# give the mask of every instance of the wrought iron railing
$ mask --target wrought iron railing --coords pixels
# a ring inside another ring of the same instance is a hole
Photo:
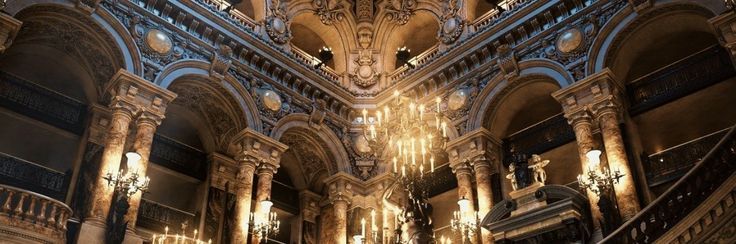
[[[627,91],[631,106],[630,113],[634,115],[642,113],[674,100],[692,93],[719,82],[723,81],[736,75],[736,71],[731,62],[728,52],[720,46],[715,45],[642,77],[627,85]]]
[[[524,129],[511,135],[503,140],[504,155],[510,159],[509,155],[512,155],[512,152],[526,154],[526,155],[539,154],[573,141],[575,137],[574,131],[562,114],[558,114],[545,120]]]
[[[68,206],[61,202],[39,194],[26,190],[4,185],[0,185],[0,229],[0,240],[5,235],[23,238],[29,242],[38,243],[65,243],[67,226],[67,221],[71,214],[71,210]],[[30,235],[27,233],[35,233]]]
[[[195,228],[198,224],[195,218],[195,214],[184,211],[159,203],[145,199],[141,199],[139,211],[136,225],[145,228],[156,231],[163,231],[166,226],[172,229],[179,229],[182,223],[187,223],[190,228]]]
[[[205,180],[207,169],[207,164],[206,153],[177,141],[167,137],[157,134],[156,133],[152,145],[150,161],[157,164],[181,173],[201,180]]]
[[[63,173],[7,154],[0,152],[0,183],[17,187],[48,196],[61,201],[65,198],[70,180],[70,174]]]
[[[649,186],[654,186],[662,184],[678,178],[685,174],[693,165],[702,159],[716,144],[724,136],[728,129],[724,129],[667,149],[648,156],[644,158],[644,167]]]
[[[736,150],[735,125],[728,132],[709,153],[686,174],[682,177],[669,189],[635,216],[604,239],[601,243],[650,243],[654,242],[694,210],[704,201],[728,178],[736,171]]]
[[[59,128],[76,134],[81,135],[84,130],[84,121],[86,110],[86,105],[78,101],[63,95],[15,75],[4,71],[0,71],[0,106]]]

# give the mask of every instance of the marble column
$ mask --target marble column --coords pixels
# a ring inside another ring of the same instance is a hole
[[[255,221],[265,221],[268,219],[268,215],[262,207],[260,203],[265,200],[270,199],[273,177],[277,170],[276,166],[268,164],[263,163],[258,166],[257,171],[258,180],[257,184],[254,211],[255,217]],[[253,234],[251,243],[258,243],[259,238]],[[268,238],[266,237],[259,237],[262,238]]]
[[[115,97],[111,103],[111,117],[110,126],[104,144],[104,149],[102,154],[98,177],[92,188],[90,212],[86,215],[85,222],[104,227],[106,219],[110,210],[114,189],[103,177],[108,173],[114,173],[119,171],[120,164],[124,151],[125,142],[133,116],[137,113],[138,109],[135,105]]]
[[[477,188],[478,208],[478,214],[479,218],[483,219],[493,206],[493,196],[490,177],[492,173],[491,162],[489,158],[482,156],[473,159],[473,167],[475,174]],[[481,228],[481,240],[483,244],[488,244],[493,243],[493,237],[491,232],[484,228]]]
[[[262,180],[268,182],[268,189],[261,190],[260,185],[258,191],[261,197],[270,195],[270,186],[273,175],[279,164],[281,154],[287,150],[289,147],[281,143],[250,128],[246,128],[235,135],[231,143],[231,148],[238,148],[236,160],[238,161],[237,187],[236,194],[235,226],[232,232],[232,243],[247,243],[248,239],[249,219],[252,202],[252,192],[253,176],[258,165],[269,165],[274,166],[269,176],[261,179],[261,175],[267,173],[259,169],[259,186]],[[261,206],[256,205],[258,209]]]
[[[141,177],[141,181],[147,175],[147,171],[151,149],[151,147],[156,129],[163,119],[163,116],[146,112],[142,112],[136,121],[137,131],[136,129],[135,141],[133,145],[133,150],[138,153],[141,157],[138,167],[135,169]],[[126,219],[128,222],[127,228],[131,231],[135,230],[138,212],[142,195],[142,192],[138,192],[131,196],[129,200],[130,207],[126,215]]]
[[[592,118],[586,110],[585,110],[574,113],[564,115],[568,120],[568,122],[573,128],[576,138],[581,166],[582,171],[581,175],[586,176],[589,170],[588,164],[587,152],[594,149],[596,144],[593,135],[593,127]],[[591,191],[586,191],[588,200],[590,205],[591,213],[593,217],[593,222],[596,229],[599,229],[602,216],[598,206],[598,196]]]
[[[334,211],[334,218],[335,216],[334,222],[336,227],[335,232],[335,238],[336,244],[346,244],[348,239],[347,228],[347,213],[349,202],[346,197],[337,197],[332,200],[333,207]]]
[[[469,214],[475,214],[475,202],[473,192],[472,180],[473,174],[471,166],[467,163],[463,163],[456,165],[452,168],[457,180],[458,188],[457,186],[458,196],[458,200],[463,198],[468,199],[470,203],[466,213]],[[478,243],[477,236],[472,236],[474,237],[469,237],[471,243]]]
[[[639,201],[634,179],[627,156],[621,130],[619,126],[620,117],[622,106],[611,100],[607,100],[599,104],[593,106],[600,127],[608,163],[609,170],[613,172],[617,170],[623,175],[615,185],[614,183],[614,188],[621,217],[625,221],[635,216],[640,209]]]

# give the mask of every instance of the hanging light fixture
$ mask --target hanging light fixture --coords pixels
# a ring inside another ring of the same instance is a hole
[[[375,112],[371,117],[365,108],[362,112],[363,135],[376,157],[388,156],[383,159],[389,163],[392,175],[398,185],[402,186],[408,196],[404,223],[410,221],[431,238],[430,218],[426,210],[430,207],[428,201],[428,192],[435,168],[437,162],[445,157],[445,150],[448,139],[447,134],[447,124],[442,121],[443,115],[441,108],[442,100],[438,97],[434,100],[434,104],[427,106],[404,97],[396,90],[392,101]],[[433,112],[433,116],[426,116],[429,112]]]
[[[588,159],[588,168],[587,175],[577,175],[578,183],[581,189],[587,189],[594,193],[599,197],[611,189],[624,175],[618,169],[612,172],[606,167],[600,167],[600,155],[602,154],[600,150],[592,150],[585,154]]]
[[[463,243],[473,237],[478,228],[478,211],[471,211],[471,201],[464,196],[457,202],[460,210],[453,213],[453,217],[451,221],[451,227],[453,231],[461,236],[462,243]]]
[[[280,228],[280,222],[277,218],[277,213],[271,212],[271,208],[274,203],[267,199],[260,202],[261,208],[262,213],[251,213],[251,222],[250,220],[253,235],[259,240],[259,244],[262,240],[265,241],[270,236],[278,235]]]

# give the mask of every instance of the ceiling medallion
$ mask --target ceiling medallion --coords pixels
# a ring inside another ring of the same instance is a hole
[[[274,112],[279,112],[277,111],[281,110],[282,104],[282,100],[280,96],[275,92],[271,90],[267,90],[263,92],[261,100],[263,106],[264,106],[268,109]]]
[[[450,0],[445,4],[442,18],[441,23],[442,21],[441,27],[439,31],[438,36],[441,42],[445,44],[452,44],[459,38],[463,31],[465,25],[464,21],[458,14],[458,4],[457,0]]]
[[[570,53],[575,51],[579,49],[582,45],[584,38],[582,31],[576,28],[572,28],[563,32],[557,37],[556,44],[557,50],[563,53]]]
[[[468,93],[466,89],[462,88],[461,88],[459,89],[458,89],[449,96],[448,101],[448,108],[451,110],[458,110],[462,108],[466,105],[468,98]]]
[[[168,54],[172,49],[173,43],[170,37],[164,32],[157,29],[150,29],[145,35],[145,42],[147,47],[159,54],[162,55]]]
[[[287,17],[285,13],[285,4],[281,5],[278,1],[274,1],[270,9],[272,14],[267,16],[265,22],[266,31],[269,36],[272,40],[278,44],[286,44],[290,40],[292,35],[289,26],[289,22]]]

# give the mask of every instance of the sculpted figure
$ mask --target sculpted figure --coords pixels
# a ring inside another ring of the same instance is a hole
[[[529,165],[528,168],[532,170],[534,175],[533,176],[534,181],[537,182],[544,184],[546,181],[547,176],[545,171],[543,168],[551,161],[547,160],[542,160],[540,156],[534,153],[529,161]]]
[[[518,187],[515,173],[515,167],[514,163],[511,163],[509,166],[509,174],[505,177],[511,181],[511,185],[513,190],[516,191]]]

